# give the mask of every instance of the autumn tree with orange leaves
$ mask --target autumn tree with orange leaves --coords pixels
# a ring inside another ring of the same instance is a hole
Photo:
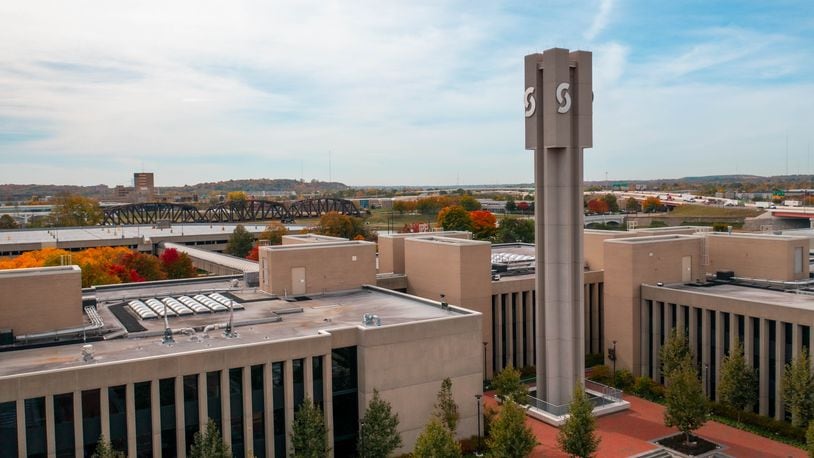
[[[496,217],[491,212],[484,210],[477,210],[469,212],[472,223],[472,231],[475,238],[482,240],[488,239],[494,236],[497,230]]]

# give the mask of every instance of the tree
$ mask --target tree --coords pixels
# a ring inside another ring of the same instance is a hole
[[[164,250],[159,259],[167,278],[171,279],[190,278],[196,276],[196,269],[192,264],[192,260],[186,253],[182,253],[173,248],[169,248]]]
[[[814,421],[809,423],[806,433],[806,447],[809,458],[814,458]]]
[[[244,201],[248,200],[248,196],[246,192],[242,191],[232,191],[227,193],[227,200],[232,201]]]
[[[757,400],[758,382],[754,369],[745,362],[743,345],[737,340],[735,347],[723,360],[721,364],[720,379],[717,388],[718,397],[720,401],[738,410],[738,417],[736,421],[740,422],[740,412],[750,406]]]
[[[454,434],[457,428],[457,424],[460,417],[458,407],[454,400],[452,392],[452,384],[451,380],[448,376],[442,382],[441,388],[437,394],[437,398],[434,407],[434,415],[440,419],[443,424]]]
[[[811,419],[814,412],[814,379],[811,372],[808,351],[804,348],[796,358],[786,365],[781,382],[782,397],[785,405],[791,413],[793,426],[802,427]]]
[[[507,212],[513,212],[517,210],[517,205],[514,199],[513,198],[509,198],[506,203],[505,208]]]
[[[492,381],[492,386],[495,390],[497,395],[504,400],[510,400],[520,404],[525,404],[528,395],[528,391],[525,385],[521,382],[520,375],[520,371],[511,366],[507,366],[496,375]]]
[[[413,454],[413,458],[456,458],[462,456],[460,444],[456,440],[451,431],[441,424],[439,419],[433,416],[417,439]]]
[[[658,210],[662,205],[661,200],[657,197],[651,196],[644,199],[642,206],[642,212],[654,212]]]
[[[627,211],[632,212],[637,212],[641,210],[641,206],[637,200],[633,198],[628,198],[625,202],[625,207]]]
[[[478,200],[473,197],[468,195],[464,195],[458,200],[458,204],[466,210],[471,212],[479,210],[482,208],[481,204]]]
[[[572,456],[583,458],[587,458],[591,456],[597,451],[600,439],[595,433],[596,425],[595,418],[592,413],[593,407],[587,397],[581,384],[577,383],[574,389],[573,397],[569,411],[569,417],[559,431],[557,439],[560,449]]]
[[[392,412],[390,403],[380,398],[378,390],[374,389],[373,397],[369,403],[361,421],[357,448],[358,448],[360,458],[386,458],[402,445],[402,440],[398,428],[399,421],[398,414]]]
[[[209,418],[207,422],[205,430],[202,435],[200,431],[195,433],[193,443],[190,452],[190,458],[229,458],[232,456],[229,447],[222,438],[221,433],[213,419]]]
[[[500,243],[512,243],[517,242],[534,243],[534,220],[506,217],[501,220],[495,235],[495,242]]]
[[[607,205],[610,212],[619,212],[619,207],[617,199],[615,195],[611,193],[606,193],[602,198]]]
[[[692,364],[693,356],[688,344],[687,338],[682,329],[680,332],[676,327],[671,332],[667,340],[660,350],[660,357],[662,374],[668,381],[672,372],[686,362]]]
[[[66,194],[56,198],[50,216],[53,225],[62,227],[71,226],[90,226],[100,224],[103,218],[103,213],[97,201],[89,198],[83,197],[78,195]]]
[[[473,233],[476,239],[484,240],[494,236],[496,233],[496,219],[493,213],[486,210],[479,210],[475,211],[471,211],[470,216],[472,223]]]
[[[589,210],[594,213],[604,214],[608,212],[608,205],[604,200],[600,198],[595,198],[597,199],[592,199],[588,201],[587,206]]]
[[[522,458],[528,456],[537,444],[536,438],[532,431],[525,423],[525,413],[523,408],[512,400],[508,400],[503,405],[497,418],[490,426],[490,435],[487,440],[487,444],[493,456],[504,458]]]
[[[109,441],[102,434],[98,440],[97,446],[92,455],[90,456],[93,458],[123,458],[126,456],[123,452],[113,449]]]
[[[298,409],[294,416],[292,427],[291,437],[293,452],[292,456],[298,458],[318,458],[327,457],[329,450],[327,436],[327,427],[326,427],[323,414],[319,406],[315,405],[311,399],[306,396],[303,402]]]
[[[707,401],[700,382],[697,376],[696,371],[691,362],[686,360],[671,372],[666,390],[665,398],[666,406],[664,413],[665,426],[676,427],[685,435],[685,445],[689,445],[690,439],[690,433],[702,426],[707,421],[708,411]]]
[[[473,231],[473,226],[472,221],[469,213],[462,206],[450,206],[442,209],[437,216],[437,222],[445,231]]]
[[[17,222],[8,214],[3,214],[5,215],[0,216],[0,229],[16,229],[18,226]]]
[[[165,279],[167,276],[163,269],[159,258],[133,250],[123,255],[120,260],[121,265],[128,270],[135,272],[143,281],[153,281]]]
[[[225,252],[234,256],[244,258],[250,251],[254,242],[254,238],[252,234],[247,231],[243,225],[238,224],[231,235],[226,248]]]
[[[329,212],[321,216],[317,229],[317,233],[324,235],[335,237],[340,237],[353,240],[358,239],[361,235],[361,239],[368,239],[372,237],[369,231],[365,228],[363,220],[359,218],[341,214],[337,212]]]
[[[284,225],[276,221],[269,224],[266,228],[260,235],[258,239],[261,240],[268,240],[270,245],[281,245],[283,236],[288,234],[288,229]]]

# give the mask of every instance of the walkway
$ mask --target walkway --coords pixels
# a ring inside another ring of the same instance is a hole
[[[664,427],[663,416],[664,406],[631,396],[624,396],[631,405],[629,410],[599,418],[598,423],[599,434],[602,438],[597,456],[601,458],[624,458],[657,448],[648,441],[675,433],[676,429]],[[697,431],[698,435],[728,447],[721,452],[728,455],[741,458],[779,458],[796,457],[803,458],[807,456],[803,450],[716,422],[709,422]],[[556,447],[557,428],[527,417],[527,422],[532,428],[540,443],[534,450],[532,457],[568,457]],[[495,405],[493,397],[487,396],[488,405]]]

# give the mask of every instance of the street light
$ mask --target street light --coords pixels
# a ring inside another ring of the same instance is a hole
[[[481,400],[482,394],[477,394],[475,395],[477,406],[477,424],[478,442],[478,446],[476,456],[482,456],[481,449],[482,451],[481,430]]]

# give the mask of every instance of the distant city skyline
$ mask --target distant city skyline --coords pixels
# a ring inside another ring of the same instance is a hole
[[[814,4],[807,1],[759,2],[656,2],[616,0],[558,1],[529,2],[331,3],[317,2],[227,3],[205,6],[193,1],[120,3],[8,2],[1,5],[0,52],[0,183],[129,184],[135,171],[154,171],[157,187],[246,178],[332,179],[350,185],[457,185],[527,183],[533,182],[532,153],[523,149],[523,55],[555,46],[594,52],[594,148],[585,151],[586,181],[649,179],[731,174],[776,175],[812,173],[811,153],[814,137]]]

